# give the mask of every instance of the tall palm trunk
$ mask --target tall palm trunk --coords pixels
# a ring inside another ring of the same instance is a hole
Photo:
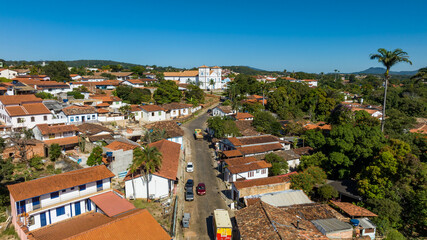
[[[383,105],[382,116],[381,127],[381,131],[384,132],[385,123],[386,109],[386,104],[387,94],[388,84],[389,72],[389,68],[387,68],[385,75],[385,79],[384,94]]]

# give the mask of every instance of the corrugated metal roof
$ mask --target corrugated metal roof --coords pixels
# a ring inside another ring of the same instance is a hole
[[[317,227],[317,229],[323,233],[330,233],[340,231],[348,230],[352,230],[352,226],[349,224],[341,221],[335,218],[332,218],[328,219],[322,219],[310,221]]]
[[[376,228],[376,224],[375,226],[368,218],[360,218],[356,220],[359,220],[359,225],[364,228],[366,229],[367,228]]]
[[[312,202],[302,190],[290,190],[286,191],[269,194],[262,196],[261,197],[261,201],[277,207],[281,207],[290,206],[298,204],[305,204],[312,203]]]

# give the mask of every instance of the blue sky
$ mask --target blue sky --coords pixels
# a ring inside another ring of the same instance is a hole
[[[203,65],[245,65],[270,70],[279,70],[317,72],[331,72],[335,69],[345,72],[357,71],[381,65],[369,59],[369,55],[381,47],[389,49],[400,48],[408,52],[414,65],[399,64],[392,70],[413,70],[427,66],[427,19],[425,15],[427,0],[387,1],[380,0],[338,1],[319,0],[307,1],[231,1],[77,1],[31,1],[21,0],[2,3],[2,8],[11,10],[0,13],[0,58],[11,60],[59,60],[100,59],[121,61],[140,64],[183,67],[191,67]]]

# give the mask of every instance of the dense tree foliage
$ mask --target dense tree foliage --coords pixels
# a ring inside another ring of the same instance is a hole
[[[48,63],[48,65],[44,67],[44,73],[52,79],[50,80],[61,82],[65,81],[69,81],[71,80],[70,76],[70,72],[68,69],[68,67],[64,62],[60,61],[53,61]]]
[[[185,94],[185,98],[187,102],[192,104],[194,105],[203,104],[205,100],[204,91],[198,86],[190,84],[186,93]]]
[[[309,167],[303,171],[296,174],[292,174],[291,177],[291,188],[294,189],[299,189],[303,190],[306,194],[310,194],[316,184],[323,184],[325,181],[327,176],[326,175],[324,171],[319,167],[311,166],[313,167]]]
[[[148,103],[151,99],[151,93],[149,89],[146,89],[134,88],[130,86],[120,85],[122,86],[118,86],[115,90],[115,94],[125,102],[127,103],[134,104]]]
[[[269,112],[264,111],[260,111],[254,114],[253,126],[255,127],[257,131],[262,132],[269,134],[277,135],[277,136],[281,135],[281,129],[282,129],[280,124],[274,116]]]
[[[271,163],[272,165],[272,166],[269,171],[269,175],[272,176],[274,176],[283,174],[287,173],[289,166],[288,167],[288,162],[286,161],[281,157],[276,154],[273,153],[269,153],[265,155],[265,161]]]
[[[51,161],[55,161],[59,158],[61,154],[61,150],[62,150],[60,146],[61,145],[56,144],[52,144],[49,148],[49,157]]]
[[[178,102],[182,99],[182,94],[175,82],[170,80],[164,80],[162,81],[161,81],[158,87],[154,93],[153,99],[157,102],[155,103],[162,104],[174,102]]]
[[[239,130],[236,125],[236,124],[233,120],[226,117],[222,118],[224,117],[215,116],[208,119],[207,124],[208,122],[208,127],[212,132],[213,130],[213,136],[217,138],[222,138],[230,136],[239,136],[241,135]]]
[[[102,153],[103,151],[101,147],[99,146],[98,146],[94,148],[93,149],[87,161],[87,165],[90,166],[100,165],[102,162]]]

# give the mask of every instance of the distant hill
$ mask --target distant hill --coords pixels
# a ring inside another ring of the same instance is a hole
[[[247,66],[222,66],[222,68],[229,69],[234,72],[241,73],[239,74],[256,75],[261,75],[274,73],[280,73],[277,71],[269,71],[255,68]]]
[[[386,69],[381,67],[372,67],[363,71],[351,73],[354,74],[381,74],[381,75],[385,73]],[[416,70],[414,71],[397,71],[399,72],[394,71],[390,71],[390,74],[393,75],[413,75],[417,73],[418,71]]]
[[[97,67],[99,68],[106,65],[116,65],[120,64],[121,65],[125,68],[129,68],[133,66],[136,66],[137,64],[128,63],[109,60],[74,60],[70,61],[62,61],[64,62],[70,67],[78,67],[82,66],[87,67]],[[7,66],[8,65],[20,65],[24,63],[27,64],[32,65],[36,64],[35,65],[39,64],[40,65],[44,62],[48,63],[51,61],[27,61],[23,60],[21,61],[6,61]]]

